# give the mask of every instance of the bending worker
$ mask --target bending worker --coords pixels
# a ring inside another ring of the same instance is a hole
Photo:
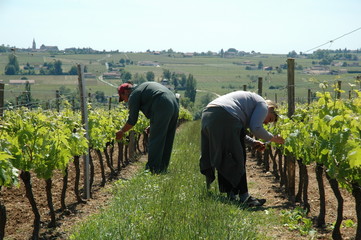
[[[155,82],[145,82],[135,87],[129,83],[123,83],[118,88],[119,102],[123,101],[128,103],[129,115],[127,122],[116,134],[116,139],[119,140],[123,137],[124,133],[130,130],[137,122],[140,110],[150,121],[150,128],[148,160],[145,168],[148,169],[153,173],[165,173],[169,164],[176,130],[179,111],[178,103],[174,93],[164,86]]]
[[[252,197],[248,192],[245,164],[246,156],[245,147],[245,143],[249,144],[257,149],[263,150],[265,146],[263,142],[253,139],[246,135],[246,129],[249,129],[254,136],[265,141],[271,141],[277,143],[283,144],[284,140],[282,137],[273,135],[263,128],[263,124],[267,124],[271,122],[276,122],[278,117],[275,111],[276,105],[271,101],[265,100],[260,96],[255,93],[243,91],[236,91],[219,97],[209,103],[204,110],[202,114],[201,125],[201,147],[200,170],[206,177],[207,188],[215,179],[215,170],[217,170],[218,176],[218,183],[220,192],[226,192],[230,199],[236,199],[249,206],[260,206],[264,204],[266,200]]]

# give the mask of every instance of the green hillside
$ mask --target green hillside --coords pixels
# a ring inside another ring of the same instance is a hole
[[[96,78],[86,79],[87,88],[89,92],[103,91],[108,97],[117,93],[115,87],[121,83],[121,79],[106,79],[111,84],[106,84],[98,79],[103,73],[107,71],[106,64],[118,64],[121,58],[132,62],[119,70],[129,72],[134,75],[143,76],[150,71],[154,73],[156,82],[162,80],[163,69],[176,73],[192,74],[197,82],[197,89],[201,91],[198,96],[202,96],[204,92],[210,92],[221,94],[240,89],[246,84],[248,90],[257,92],[258,78],[263,78],[263,95],[268,98],[279,102],[285,100],[287,96],[286,84],[287,80],[287,68],[283,68],[287,62],[287,55],[251,54],[243,56],[226,57],[203,55],[195,55],[191,57],[185,57],[179,53],[168,54],[164,53],[157,55],[153,53],[120,53],[116,52],[93,54],[74,54],[38,52],[31,53],[27,52],[17,52],[16,55],[21,69],[27,64],[38,66],[50,62],[61,61],[63,72],[68,72],[75,64],[80,63],[85,65],[89,73],[95,74]],[[329,90],[333,90],[332,85],[338,81],[342,81],[342,89],[346,91],[342,97],[348,97],[348,92],[351,88],[350,84],[355,83],[355,77],[361,74],[361,60],[337,60],[333,61],[335,66],[328,65],[324,66],[330,72],[335,74],[331,75],[315,71],[311,73],[306,73],[309,68],[317,66],[320,60],[308,59],[303,56],[298,56],[295,60],[296,99],[300,101],[306,101],[307,90],[320,91],[319,82],[329,82]],[[4,75],[5,67],[8,62],[9,53],[0,53],[0,79],[6,84],[5,99],[11,100],[25,89],[20,85],[8,85],[9,80],[25,77],[36,81],[32,87],[33,97],[37,99],[46,100],[55,96],[55,91],[62,86],[77,90],[77,75]],[[158,64],[158,66],[140,66],[139,64],[145,61],[150,61]],[[264,70],[265,67],[272,67],[272,70]],[[354,53],[360,59],[361,53]],[[258,70],[259,64],[264,68]]]

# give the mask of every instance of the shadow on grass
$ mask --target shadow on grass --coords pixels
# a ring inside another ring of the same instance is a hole
[[[218,201],[224,204],[234,205],[235,206],[243,210],[248,211],[264,211],[270,209],[290,209],[294,207],[294,203],[293,205],[292,202],[288,201],[277,205],[267,206],[267,202],[265,205],[261,206],[254,207],[250,207],[246,204],[243,203],[238,200],[234,200],[230,199],[226,196],[221,194],[217,194],[213,192],[209,191],[208,190],[205,194],[206,197],[211,199],[214,201]]]

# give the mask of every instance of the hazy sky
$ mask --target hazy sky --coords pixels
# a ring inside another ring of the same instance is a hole
[[[31,47],[34,38],[38,48],[42,45],[57,46],[61,49],[73,47],[79,48],[88,47],[98,50],[140,51],[153,50],[167,50],[171,48],[175,51],[186,52],[204,52],[211,51],[218,52],[222,49],[234,48],[248,52],[253,51],[264,53],[287,53],[294,50],[298,53],[307,51],[323,44],[322,49],[361,49],[361,0],[207,0],[59,0],[0,0],[0,44],[25,48]],[[356,30],[358,30],[331,43],[329,41]]]

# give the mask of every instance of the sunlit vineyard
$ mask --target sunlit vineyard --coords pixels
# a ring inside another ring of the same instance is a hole
[[[361,91],[354,90],[355,96],[347,100],[337,98],[337,94],[340,90],[336,88],[335,93],[325,92],[319,92],[316,94],[317,98],[308,105],[297,105],[295,113],[291,118],[287,117],[287,111],[284,107],[279,110],[281,115],[280,119],[276,125],[270,127],[272,132],[278,133],[285,138],[286,142],[282,148],[279,146],[273,146],[282,150],[283,155],[290,156],[299,161],[300,169],[309,165],[316,164],[316,173],[321,176],[316,179],[321,182],[324,170],[338,202],[337,220],[333,232],[333,237],[338,240],[340,236],[340,228],[342,220],[343,200],[339,190],[339,186],[346,189],[355,197],[358,226],[356,239],[360,239],[361,229],[360,223],[361,215],[360,209],[361,197]],[[319,226],[325,225],[324,214],[320,214],[317,220]],[[301,183],[306,176],[308,180],[307,171],[299,174]],[[302,200],[304,207],[309,209],[309,204],[306,197]],[[323,189],[321,189],[320,193],[321,203],[324,198],[322,194]],[[323,188],[323,183],[319,183],[319,187]],[[287,168],[287,161],[284,166]]]
[[[55,226],[56,222],[52,199],[52,178],[55,172],[62,172],[64,176],[64,187],[62,195],[62,209],[65,209],[66,187],[67,181],[66,177],[69,164],[73,162],[78,167],[80,156],[88,154],[92,151],[99,155],[103,187],[106,181],[105,172],[105,165],[111,170],[111,176],[115,176],[129,159],[128,154],[123,152],[123,148],[127,150],[129,143],[133,138],[134,148],[140,149],[139,145],[143,143],[142,149],[146,149],[145,128],[149,126],[149,121],[141,112],[137,123],[129,133],[118,143],[115,139],[115,133],[125,124],[129,111],[122,105],[111,110],[93,109],[89,104],[88,125],[88,138],[82,122],[81,112],[72,110],[70,105],[65,101],[63,111],[21,108],[5,111],[0,123],[0,187],[18,187],[20,178],[25,185],[26,191],[25,195],[30,202],[34,215],[34,223],[33,238],[36,239],[39,234],[41,217],[32,191],[31,178],[43,179],[46,183],[47,199],[51,217],[50,226]],[[108,148],[113,148],[116,143],[120,152],[122,151],[116,165],[108,154]],[[180,116],[180,121],[191,120],[191,114],[181,107]],[[94,167],[90,158],[90,192],[94,176]],[[3,223],[0,230],[1,239],[4,235],[4,227]],[[6,216],[5,209],[0,203],[2,216]],[[83,201],[77,188],[77,201]],[[80,169],[77,169],[77,181],[79,181]],[[104,165],[102,154],[106,156]],[[1,222],[6,223],[6,217]]]

